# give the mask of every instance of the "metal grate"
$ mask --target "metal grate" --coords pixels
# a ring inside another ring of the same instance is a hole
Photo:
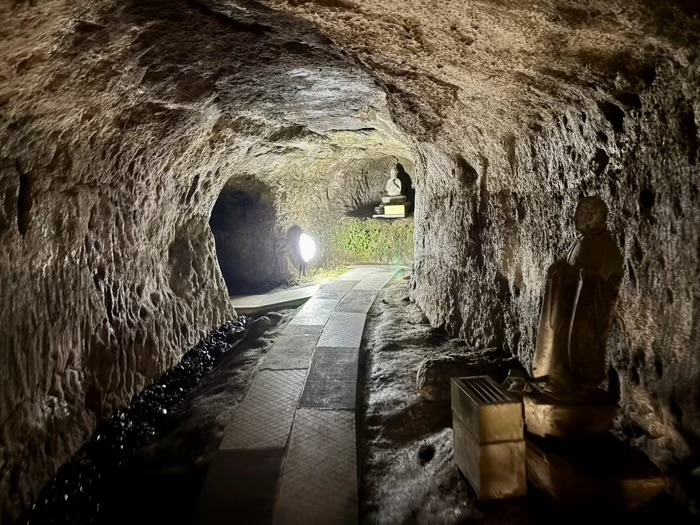
[[[463,378],[461,381],[475,396],[477,400],[484,404],[499,403],[509,403],[518,402],[511,395],[503,391],[486,376],[475,376],[477,377]]]

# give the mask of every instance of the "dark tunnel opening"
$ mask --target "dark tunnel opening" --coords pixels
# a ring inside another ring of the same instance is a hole
[[[284,262],[279,256],[283,242],[276,229],[276,213],[271,194],[264,185],[250,177],[231,179],[222,190],[213,208],[209,223],[214,236],[217,257],[223,277],[230,295],[243,295],[265,293],[287,281]]]

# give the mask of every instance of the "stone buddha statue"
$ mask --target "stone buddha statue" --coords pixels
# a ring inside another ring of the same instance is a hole
[[[599,388],[606,377],[606,346],[610,324],[623,273],[623,259],[621,253],[607,229],[608,208],[601,198],[594,196],[581,199],[575,211],[575,225],[579,235],[567,252],[566,257],[555,262],[548,269],[536,346],[533,371],[536,388],[554,400],[566,403],[593,403],[606,399],[606,392]]]
[[[403,184],[399,176],[399,171],[397,166],[392,166],[390,173],[390,177],[385,186],[385,194],[382,198],[382,202],[375,209],[375,213],[374,217],[393,218],[399,218],[406,217],[411,203],[407,199],[403,192]]]
[[[386,193],[388,197],[392,197],[403,196],[402,191],[402,183],[398,176],[398,171],[395,166],[391,168],[390,174],[390,178],[386,185]]]

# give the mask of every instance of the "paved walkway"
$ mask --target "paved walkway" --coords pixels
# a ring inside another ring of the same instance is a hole
[[[396,267],[363,266],[354,268],[332,283],[319,290],[299,311],[283,330],[266,356],[243,400],[235,408],[219,450],[210,467],[200,501],[197,522],[203,525],[218,524],[252,523],[280,525],[355,524],[358,520],[355,411],[359,351],[367,313],[380,291],[396,273]]]
[[[243,296],[231,296],[231,303],[239,314],[247,315],[263,311],[269,311],[276,308],[298,306],[316,294],[319,290],[321,286],[316,285],[291,289],[267,294]]]

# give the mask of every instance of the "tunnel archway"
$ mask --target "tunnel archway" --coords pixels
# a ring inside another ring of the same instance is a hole
[[[251,176],[236,177],[231,178],[223,188],[212,210],[209,223],[214,236],[217,257],[223,277],[230,295],[238,295],[264,293],[286,282],[289,276],[286,261],[286,241],[277,229],[276,212],[273,197],[266,185]]]

